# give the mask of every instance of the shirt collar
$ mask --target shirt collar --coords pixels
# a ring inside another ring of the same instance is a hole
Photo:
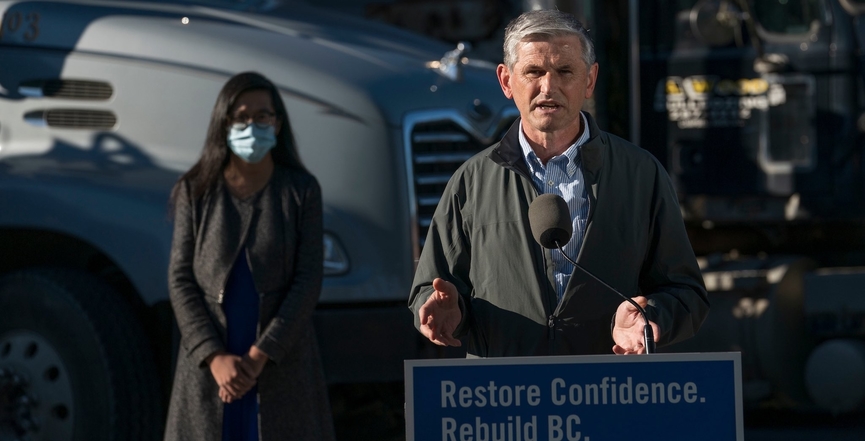
[[[579,148],[588,141],[590,137],[589,125],[586,117],[582,111],[580,113],[584,129],[578,139],[561,154],[553,158],[564,156],[568,158],[567,172],[569,176],[573,176],[576,171],[579,164]],[[534,173],[537,167],[543,167],[538,157],[532,149],[522,129],[522,121],[520,121],[519,141],[525,161],[529,168],[530,172]]]

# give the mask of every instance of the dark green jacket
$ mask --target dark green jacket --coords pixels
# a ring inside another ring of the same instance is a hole
[[[463,339],[469,356],[515,356],[611,353],[610,319],[623,299],[602,289],[576,268],[560,303],[556,298],[551,251],[543,248],[532,238],[527,208],[538,194],[532,183],[517,137],[521,126],[518,119],[502,140],[464,163],[450,180],[434,215],[416,273],[408,304],[419,328],[418,311],[432,292],[431,281],[440,277],[454,283],[460,293],[463,319],[455,335]],[[709,305],[701,274],[684,227],[674,188],[665,170],[650,153],[622,139],[601,131],[589,114],[590,139],[579,151],[590,205],[585,239],[576,262],[626,296],[646,295],[649,299],[648,315],[661,329],[659,346],[694,336],[707,314]]]

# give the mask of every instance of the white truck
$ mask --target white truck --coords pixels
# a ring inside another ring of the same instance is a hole
[[[222,85],[235,73],[254,69],[276,82],[285,100],[302,160],[319,179],[323,190],[326,258],[324,287],[315,319],[328,382],[335,385],[401,381],[403,359],[436,356],[438,351],[420,339],[405,302],[429,218],[452,171],[463,161],[498,138],[518,114],[499,89],[492,65],[467,58],[464,46],[455,48],[399,30],[282,1],[244,2],[11,1],[1,0],[0,9],[0,440],[131,440],[160,438],[177,338],[167,294],[167,269],[171,232],[167,198],[173,183],[200,155],[211,108]]]

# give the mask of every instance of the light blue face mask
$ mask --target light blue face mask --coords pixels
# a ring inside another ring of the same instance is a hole
[[[270,125],[263,128],[253,124],[249,124],[245,129],[241,130],[231,127],[228,135],[227,142],[231,150],[239,157],[246,162],[254,164],[260,162],[264,157],[276,144],[276,138],[274,126]]]

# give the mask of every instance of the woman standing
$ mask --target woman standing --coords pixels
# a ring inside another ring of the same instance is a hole
[[[296,152],[286,110],[276,87],[260,74],[249,72],[234,76],[223,86],[213,109],[203,153],[197,163],[179,179],[172,192],[175,221],[169,272],[170,297],[181,335],[181,340],[165,435],[165,440],[334,440],[328,399],[311,317],[320,294],[323,258],[321,193],[317,181],[303,167]]]

